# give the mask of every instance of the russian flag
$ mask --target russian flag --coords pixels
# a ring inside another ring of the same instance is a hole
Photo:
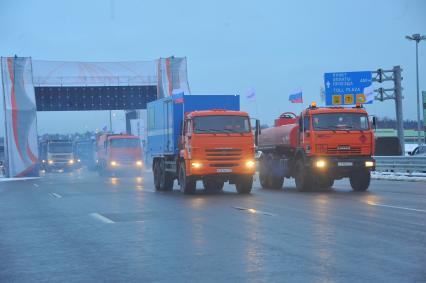
[[[174,104],[180,104],[184,103],[184,93],[183,91],[175,90],[174,91],[173,96],[172,94]]]
[[[292,103],[303,103],[302,91],[300,90],[298,90],[298,91],[294,93],[289,95],[289,101]]]

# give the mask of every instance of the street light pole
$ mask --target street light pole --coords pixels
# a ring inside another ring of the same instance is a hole
[[[416,42],[416,75],[417,95],[417,123],[418,145],[422,144],[421,143],[421,129],[422,125],[420,115],[421,108],[420,101],[419,80],[418,59],[418,45],[420,41],[425,40],[426,40],[426,36],[418,34],[414,34],[411,36],[406,36],[407,40],[412,40]]]

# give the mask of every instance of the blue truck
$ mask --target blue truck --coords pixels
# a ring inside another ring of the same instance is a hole
[[[194,193],[196,189],[196,181],[201,180],[206,190],[211,191],[222,191],[225,181],[235,185],[238,193],[250,193],[252,186],[255,169],[255,136],[259,131],[259,121],[256,119],[256,131],[253,135],[249,115],[245,112],[240,111],[239,95],[192,95],[176,94],[171,96],[148,103],[147,107],[148,139],[148,152],[152,159],[152,168],[156,190],[169,191],[173,189],[174,180],[177,180],[182,192],[188,194]]]

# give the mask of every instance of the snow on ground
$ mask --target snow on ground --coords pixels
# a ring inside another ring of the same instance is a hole
[[[376,171],[371,173],[373,174],[371,175],[372,179],[381,180],[385,180],[404,181],[421,181],[426,182],[426,173],[410,173],[390,172],[378,172]]]

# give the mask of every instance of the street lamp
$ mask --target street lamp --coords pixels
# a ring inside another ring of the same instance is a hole
[[[418,136],[418,143],[420,146],[421,142],[421,136],[420,134],[421,130],[420,105],[420,101],[419,84],[419,80],[418,61],[418,45],[420,41],[425,40],[426,40],[426,36],[418,34],[414,34],[411,36],[406,36],[405,38],[416,42],[416,68],[417,88],[417,108]]]

